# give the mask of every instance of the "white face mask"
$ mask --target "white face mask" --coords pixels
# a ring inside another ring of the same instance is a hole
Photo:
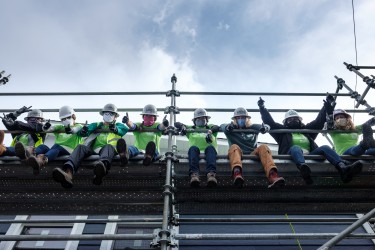
[[[103,121],[107,123],[110,123],[114,121],[115,116],[109,113],[104,113],[103,116]]]
[[[345,118],[340,118],[336,120],[335,119],[336,126],[341,127],[343,127],[347,125],[347,119]]]
[[[73,126],[74,125],[74,121],[71,117],[70,119],[66,119],[63,121],[62,122],[65,127],[69,126],[67,125]]]

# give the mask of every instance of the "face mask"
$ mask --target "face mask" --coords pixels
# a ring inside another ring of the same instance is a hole
[[[155,117],[153,116],[147,116],[145,115],[143,119],[144,121],[144,125],[147,126],[152,126],[155,122]]]
[[[115,117],[113,117],[115,116],[109,113],[104,113],[103,116],[103,121],[107,123],[109,123],[113,122]]]
[[[73,126],[74,120],[70,118],[71,119],[66,119],[62,121],[62,123],[66,128],[69,124],[69,126]]]
[[[245,127],[246,121],[246,119],[237,119],[237,122],[238,126],[242,128]]]
[[[35,117],[30,117],[32,118],[28,118],[27,121],[28,124],[34,124],[41,123],[41,120],[40,119]]]
[[[201,126],[205,126],[206,124],[206,120],[204,119],[197,119],[195,122],[196,126],[199,126],[197,127]]]
[[[287,123],[286,126],[293,129],[301,128],[301,122],[298,120],[294,120],[292,121]]]
[[[335,120],[336,126],[341,127],[345,127],[347,124],[347,119],[345,118],[340,118]]]

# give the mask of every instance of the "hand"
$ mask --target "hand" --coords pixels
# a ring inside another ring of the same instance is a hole
[[[335,106],[335,102],[334,104],[333,102],[334,106],[331,105],[333,104],[326,100],[323,100],[325,109],[326,109],[326,113],[329,115],[333,115],[334,108]]]
[[[70,126],[71,125],[67,125],[65,128],[65,133],[68,134],[72,134],[72,130]]]
[[[180,130],[180,135],[184,136],[185,135],[187,134],[187,127],[184,125],[183,124]]]
[[[123,117],[122,122],[122,123],[126,124],[130,121],[129,120],[128,112],[125,113],[127,114]]]
[[[23,106],[23,107],[19,109],[16,111],[14,111],[18,114],[20,114],[31,111],[31,107],[33,106],[25,107],[27,106]]]
[[[87,119],[86,122],[82,128],[81,131],[82,134],[87,134],[88,132],[88,130]]]
[[[166,114],[162,121],[162,124],[165,126],[163,127],[168,127],[169,126],[169,122],[166,118],[167,116]]]
[[[231,132],[235,129],[233,128],[235,128],[233,123],[231,123],[227,125],[226,130],[226,131]]]
[[[43,130],[48,130],[51,126],[50,120],[48,120],[43,126]]]
[[[207,143],[211,144],[213,142],[212,138],[212,134],[208,133],[207,134],[205,139]]]
[[[13,126],[15,122],[13,119],[9,117],[4,115],[4,117],[1,117],[2,120],[5,126]]]
[[[269,132],[270,128],[269,126],[263,123],[262,124],[262,125],[260,129],[258,130],[263,134],[264,134],[268,132]]]
[[[259,108],[264,108],[265,107],[264,104],[265,102],[260,96],[259,99],[257,103]]]
[[[211,128],[211,130],[213,133],[218,132],[219,132],[220,128],[219,126],[215,125],[214,124]]]
[[[115,123],[110,123],[109,126],[109,131],[110,129],[113,133],[117,133],[118,131],[118,130]]]
[[[329,94],[326,96],[326,101],[328,102],[333,106],[335,106],[335,99],[333,95]]]

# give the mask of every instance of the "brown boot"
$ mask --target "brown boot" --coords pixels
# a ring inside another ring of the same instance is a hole
[[[0,130],[0,145],[2,145],[4,141],[4,131],[2,130]]]
[[[66,169],[65,171],[59,168],[55,168],[53,171],[53,178],[55,181],[60,183],[63,188],[68,189],[72,188],[73,187],[73,183],[72,181],[73,175],[71,170],[70,169]]]
[[[269,183],[268,188],[276,188],[285,186],[285,180],[284,178],[279,176],[276,169],[274,168],[270,170],[268,179],[270,184]]]
[[[192,173],[190,177],[191,177],[190,182],[190,186],[194,188],[196,188],[200,186],[200,181],[199,174],[197,173]]]
[[[48,163],[48,159],[44,154],[40,154],[37,156],[32,156],[27,159],[28,163],[33,169],[33,174],[35,175],[39,175],[40,169],[40,168]]]
[[[234,179],[233,183],[235,187],[242,188],[244,183],[244,179],[242,175],[241,171],[236,171],[235,173],[234,171],[233,178]]]
[[[34,147],[29,146],[25,147],[21,142],[17,142],[15,145],[15,150],[16,156],[20,158],[22,160],[28,160],[28,158],[35,154],[34,151]]]
[[[216,173],[212,172],[209,172],[207,175],[207,187],[216,187],[217,185]]]

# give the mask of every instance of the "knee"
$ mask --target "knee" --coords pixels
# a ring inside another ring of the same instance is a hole
[[[191,146],[188,151],[189,156],[191,154],[193,154],[196,153],[194,154],[198,153],[199,155],[200,151],[199,148],[195,146]]]
[[[235,152],[235,151],[242,152],[242,150],[240,148],[237,144],[232,144],[229,149],[228,152],[229,154]]]
[[[332,149],[327,145],[324,145],[319,148],[324,151],[328,151]]]
[[[207,147],[206,146],[205,153],[206,154],[211,153],[212,155],[212,153],[216,154],[216,149],[211,145]]]
[[[258,146],[258,150],[261,152],[265,152],[270,153],[271,152],[268,146],[264,144],[262,144]]]

